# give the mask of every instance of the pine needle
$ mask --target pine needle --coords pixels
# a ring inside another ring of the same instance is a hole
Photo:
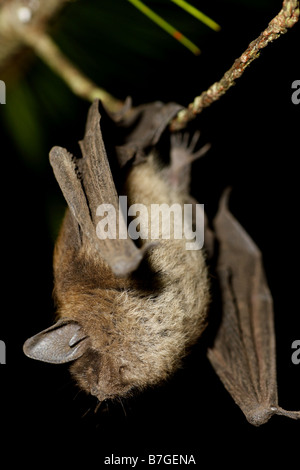
[[[221,97],[234,85],[236,80],[241,77],[245,70],[254,60],[258,58],[262,49],[288,31],[291,27],[295,25],[299,19],[300,14],[299,1],[295,0],[284,0],[280,12],[271,21],[263,32],[254,40],[250,43],[248,47],[240,57],[236,59],[232,66],[223,76],[220,81],[216,82],[205,91],[195,98],[193,102],[189,104],[187,108],[182,109],[173,120],[170,125],[170,131],[176,131],[182,129],[203,110]]]
[[[172,2],[176,4],[190,14],[212,29],[215,31],[219,31],[222,27],[209,17],[195,7],[184,0],[171,0]]]
[[[194,55],[199,55],[201,52],[198,46],[197,46],[169,23],[160,16],[139,0],[128,0],[131,4],[137,8],[151,20],[177,40],[183,45],[189,49]]]

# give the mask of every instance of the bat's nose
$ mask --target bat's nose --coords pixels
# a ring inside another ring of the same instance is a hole
[[[99,401],[101,403],[109,398],[110,394],[106,391],[104,387],[101,386],[101,384],[93,384],[90,389],[90,391],[91,395],[95,396]]]

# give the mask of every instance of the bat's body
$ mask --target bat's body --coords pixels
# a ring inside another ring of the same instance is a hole
[[[102,138],[98,105],[96,101],[90,108],[84,139],[80,143],[83,158],[72,157],[64,148],[54,147],[50,153],[50,160],[57,180],[69,206],[55,248],[54,265],[55,295],[58,323],[25,341],[24,350],[29,357],[52,363],[72,362],[71,371],[80,387],[100,400],[126,396],[134,390],[159,383],[175,371],[191,345],[198,339],[206,324],[206,314],[210,297],[207,271],[203,250],[187,250],[186,231],[182,231],[182,237],[176,237],[178,224],[182,226],[184,219],[175,217],[168,239],[164,238],[161,224],[157,239],[152,235],[151,228],[157,221],[152,214],[152,205],[165,204],[169,207],[176,204],[181,208],[193,202],[189,192],[189,166],[195,157],[202,155],[204,148],[193,154],[194,137],[189,145],[186,137],[171,139],[170,163],[164,167],[158,164],[154,153],[150,152],[147,158],[143,154],[144,149],[155,146],[174,109],[174,105],[162,106],[158,103],[147,106],[135,115],[137,123],[129,140],[118,152],[126,167],[136,152],[134,163],[129,166],[119,190],[128,197],[127,205],[142,204],[147,211],[139,216],[139,245],[125,237],[99,239],[98,224],[98,205],[109,204],[113,206],[118,226],[127,230]],[[217,274],[219,279],[223,310],[221,322],[213,345],[208,351],[208,358],[222,381],[251,424],[258,426],[268,421],[272,415],[277,414],[299,419],[300,412],[285,410],[278,406],[275,343],[272,297],[265,278],[260,251],[227,208],[227,198],[223,197],[214,223],[215,234],[205,227],[205,245],[209,256],[214,245],[218,244]],[[195,222],[185,218],[190,229]]]
[[[62,173],[70,176],[60,184],[70,207],[67,211],[55,249],[54,262],[54,291],[57,308],[57,324],[28,340],[25,345],[25,353],[37,359],[57,363],[72,361],[71,371],[80,387],[100,400],[127,395],[131,390],[156,384],[168,377],[177,367],[190,346],[197,340],[205,326],[209,294],[207,270],[202,250],[186,250],[186,238],[175,239],[172,229],[170,239],[160,239],[147,249],[138,267],[124,276],[119,275],[119,263],[114,273],[108,258],[104,259],[99,248],[104,240],[98,240],[85,228],[87,222],[82,215],[83,210],[74,199],[74,188],[77,184],[77,180],[72,183],[74,160],[62,148],[53,150],[51,161],[59,180]],[[172,165],[168,171],[157,166],[154,155],[150,155],[144,162],[131,167],[125,180],[124,191],[128,198],[128,206],[139,202],[149,209],[152,204],[180,204],[182,208],[189,195],[182,189],[182,178],[174,178]],[[87,168],[88,163],[78,161],[82,179],[82,185],[86,195],[94,228],[98,220],[95,216],[96,198],[94,206],[90,195],[98,181],[91,183]],[[140,219],[141,250],[151,242],[151,233],[148,226],[157,221]],[[148,230],[148,239],[143,240],[143,236]],[[117,247],[118,240],[110,240],[113,248],[115,241]],[[99,160],[99,172],[104,171]],[[98,201],[112,203],[111,199]],[[113,251],[112,259],[118,259]],[[184,182],[187,176],[183,173]]]
[[[185,250],[185,240],[160,240],[149,252],[139,269],[127,278],[117,278],[108,265],[91,245],[88,237],[83,237],[81,242],[74,240],[74,235],[76,223],[69,212],[66,218],[55,252],[54,264],[55,274],[55,292],[59,309],[59,318],[67,318],[78,322],[89,339],[89,348],[73,365],[71,370],[82,388],[102,399],[126,393],[134,387],[142,387],[157,383],[168,376],[175,369],[185,353],[187,347],[196,341],[204,327],[208,296],[208,288],[205,264],[202,251]],[[133,167],[130,172],[126,184],[128,191],[128,203],[142,203],[150,209],[150,204],[183,202],[182,197],[163,180],[154,166],[153,158],[149,158],[146,162]],[[145,220],[145,227],[141,227],[141,232],[148,229],[148,224]]]

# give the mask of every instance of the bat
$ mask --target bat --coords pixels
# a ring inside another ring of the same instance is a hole
[[[251,424],[258,426],[268,421],[272,415],[279,414],[298,419],[300,412],[286,411],[278,406],[276,374],[276,351],[273,318],[272,297],[265,278],[260,251],[227,208],[228,193],[224,193],[214,224],[214,232],[205,223],[205,249],[188,251],[184,239],[176,239],[173,232],[168,240],[164,240],[160,231],[158,239],[149,237],[146,215],[139,217],[139,229],[142,236],[138,243],[131,238],[116,237],[100,239],[97,235],[97,216],[99,204],[111,204],[114,209],[113,222],[130,230],[117,200],[125,193],[130,204],[142,204],[148,208],[153,204],[196,204],[189,192],[191,163],[207,151],[208,145],[195,152],[198,135],[189,140],[188,134],[173,134],[170,140],[169,158],[164,164],[159,157],[161,144],[168,136],[165,128],[179,108],[175,103],[166,105],[158,102],[131,109],[129,102],[119,115],[109,116],[96,100],[89,110],[84,139],[80,143],[82,158],[74,157],[61,147],[54,147],[50,153],[50,161],[68,207],[54,251],[54,294],[57,310],[55,324],[27,340],[24,345],[24,354],[35,359],[56,364],[71,362],[70,371],[80,388],[96,397],[100,401],[129,396],[135,391],[160,383],[175,372],[191,345],[199,339],[206,326],[211,294],[208,261],[218,252],[216,269],[222,298],[222,319],[213,344],[208,350],[208,358],[224,385]],[[111,125],[117,143],[106,152],[99,119],[103,119],[103,136]],[[193,218],[189,223],[194,227],[196,222]],[[111,218],[107,215],[107,225]]]
[[[107,227],[116,221],[117,229],[127,227],[118,200],[118,195],[126,195],[130,208],[134,204],[141,204],[148,209],[154,204],[176,205],[182,209],[188,198],[188,192],[182,187],[189,182],[183,169],[198,154],[191,155],[186,151],[187,158],[178,165],[177,151],[170,150],[170,165],[162,165],[151,148],[160,138],[171,117],[178,111],[178,105],[155,103],[133,111],[126,119],[121,114],[114,119],[122,129],[128,128],[124,144],[110,149],[111,161],[115,155],[119,174],[117,191],[107,154],[100,126],[99,102],[95,101],[89,110],[84,138],[80,143],[82,158],[74,157],[61,147],[54,147],[50,153],[50,161],[68,207],[54,251],[54,297],[57,308],[55,324],[27,340],[24,345],[24,354],[35,359],[56,364],[71,362],[70,372],[81,389],[97,397],[99,402],[125,396],[166,379],[177,369],[190,346],[195,343],[205,328],[208,305],[210,299],[208,273],[203,250],[186,250],[186,237],[177,238],[171,229],[169,240],[164,238],[160,227],[158,239],[151,238],[145,218],[139,217],[140,244],[116,230],[116,237],[108,230],[106,238],[100,239],[97,235],[99,206],[108,209]],[[150,218],[150,229],[154,224],[156,219]],[[111,126],[113,121],[106,116]]]
[[[90,108],[84,138],[80,143],[81,157],[72,156],[65,148],[55,147],[50,151],[50,161],[68,207],[54,251],[54,293],[57,310],[55,324],[27,340],[24,345],[24,352],[29,357],[54,364],[71,363],[70,371],[80,387],[101,401],[130,395],[135,391],[161,382],[177,369],[190,346],[196,342],[206,327],[210,296],[210,275],[205,257],[214,254],[215,245],[218,253],[216,269],[222,301],[222,319],[213,344],[208,350],[207,357],[226,388],[251,424],[259,426],[277,414],[299,419],[300,411],[284,411],[278,404],[276,372],[276,352],[272,298],[264,273],[261,253],[250,237],[230,213],[227,206],[227,194],[222,198],[214,226],[214,232],[205,227],[205,249],[191,250],[185,248],[190,236],[184,232],[184,238],[176,237],[182,225],[197,238],[197,202],[189,195],[190,163],[206,151],[207,147],[195,152],[195,139],[171,137],[167,161],[161,160],[161,144],[166,141],[166,127],[181,108],[173,102],[167,105],[157,102],[132,109],[129,101],[119,114],[109,115],[96,100]],[[285,1],[281,11],[219,82],[195,100],[180,118],[181,124],[223,94],[257,55],[259,50],[284,32],[297,21],[299,15],[298,2]],[[183,211],[187,203],[194,207],[194,218],[176,220],[166,240],[161,224],[153,236],[152,228],[158,223],[150,210],[152,205],[175,206]],[[138,222],[127,218],[121,198],[139,210]],[[113,140],[105,139],[108,134],[113,135]],[[100,117],[104,125],[100,127]]]

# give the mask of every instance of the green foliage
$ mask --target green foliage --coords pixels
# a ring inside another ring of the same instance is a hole
[[[124,99],[129,95],[133,96],[135,103],[157,99],[180,100],[186,83],[184,79],[188,74],[185,67],[195,70],[203,76],[205,71],[201,70],[202,57],[194,58],[191,53],[142,14],[128,2],[123,0],[88,0],[82,1],[78,0],[67,5],[63,12],[53,23],[51,33],[63,51],[88,77],[120,99]],[[48,125],[53,126],[57,121],[66,122],[73,117],[78,100],[56,76],[37,60],[21,77],[19,81],[12,84],[8,83],[8,105],[1,113],[2,126],[9,130],[13,143],[31,166],[35,162],[39,165]],[[206,57],[213,53],[215,47],[232,26],[232,22],[238,23],[238,18],[245,18],[244,8],[259,17],[259,10],[274,7],[274,1],[235,0],[218,1],[214,2],[191,0],[190,3],[200,9],[222,25],[222,33],[216,33],[168,0],[148,0],[144,2],[199,46]],[[201,78],[197,92],[201,91]]]
[[[213,2],[191,0],[190,2],[221,25],[222,30],[216,33],[168,0],[148,0],[144,2],[200,47],[202,54],[196,57],[125,0],[78,0],[68,4],[61,14],[52,23],[49,32],[66,56],[97,84],[123,101],[128,95],[132,96],[134,105],[155,100],[174,101],[187,105],[194,97],[218,79],[253,37],[253,31],[260,31],[279,9],[282,1],[263,0],[221,0]],[[19,79],[7,84],[7,104],[0,107],[0,129],[8,138],[11,143],[9,153],[14,160],[22,159],[27,166],[38,172],[49,172],[48,153],[53,144],[67,146],[82,134],[86,112],[89,104],[73,95],[64,82],[43,64],[39,59],[35,58],[25,68],[21,61]],[[52,232],[56,232],[57,223],[52,216],[50,223]],[[54,203],[61,212],[57,199],[58,189],[54,189]]]

